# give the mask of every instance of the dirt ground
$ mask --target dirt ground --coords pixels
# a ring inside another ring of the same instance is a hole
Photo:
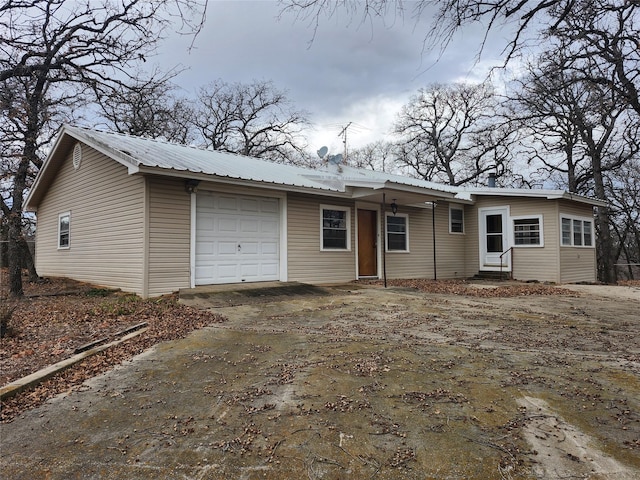
[[[385,289],[377,285],[347,285],[278,296],[231,292],[186,294],[181,301],[226,317],[227,321],[196,331],[185,339],[164,343],[119,368],[0,427],[3,453],[0,468],[6,478],[244,478],[339,479],[343,478],[476,479],[640,479],[640,287],[578,285],[561,288],[513,285],[512,295],[489,284],[466,285],[458,293],[429,293],[403,284]]]

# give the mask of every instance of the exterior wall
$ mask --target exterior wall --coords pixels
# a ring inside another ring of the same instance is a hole
[[[456,204],[455,206],[464,210],[464,233],[449,233],[450,229],[449,222],[449,212],[450,202],[438,201],[436,207],[436,271],[438,279],[452,279],[465,277],[466,264],[467,258],[465,246],[469,239],[469,235],[467,232],[467,217],[470,206]],[[431,224],[429,224],[428,242],[431,242]],[[430,222],[431,211],[428,214]]]
[[[399,212],[408,215],[408,238],[409,252],[386,251],[386,258],[387,278],[391,279],[398,278],[433,278],[433,246],[431,222],[431,209],[406,208],[400,205]],[[383,240],[382,245],[386,244]]]
[[[108,287],[116,287],[139,294],[143,293],[144,254],[144,178],[128,175],[127,168],[83,144],[80,168],[76,170],[72,164],[72,151],[69,152],[37,210],[36,257],[36,266],[40,276],[63,276]],[[70,248],[58,250],[58,215],[70,211]]]
[[[473,276],[479,272],[479,236],[478,211],[482,208],[502,206],[509,206],[511,217],[542,215],[543,241],[544,247],[534,247],[514,246],[511,256],[512,274],[514,279],[525,281],[532,280],[556,282],[560,282],[560,274],[558,212],[557,201],[542,199],[510,197],[490,197],[478,196],[472,212],[468,217],[467,231],[468,241],[466,248],[467,258],[467,276]],[[509,219],[507,223],[508,227],[508,243],[511,247],[514,243],[513,226],[513,220]]]
[[[155,296],[173,292],[181,288],[190,288],[190,256],[191,196],[185,191],[184,181],[180,179],[160,177],[147,177],[148,193],[148,274],[148,296]]]
[[[594,235],[593,247],[570,247],[561,245],[560,233],[558,233],[557,243],[560,251],[559,260],[561,274],[560,279],[560,283],[591,282],[597,281],[597,259],[595,246],[596,242]],[[560,218],[562,214],[573,216],[589,218],[594,222],[593,208],[588,205],[574,203],[566,201],[560,201],[556,218],[558,229],[560,228]]]
[[[464,276],[467,278],[472,277],[478,273],[480,260],[479,253],[479,238],[478,215],[478,203],[474,205],[469,205],[465,206],[464,224],[465,236],[465,242],[464,249],[465,257]],[[477,200],[480,202],[481,198]]]
[[[357,251],[356,246],[356,206],[350,201],[297,194],[288,194],[288,278],[292,281],[315,283],[326,283],[351,281],[356,278]],[[400,206],[400,213],[408,214],[409,244],[409,252],[386,252],[387,278],[433,278],[434,273],[433,262],[432,209],[411,208]],[[437,278],[448,278],[463,277],[465,265],[465,235],[449,234],[449,223],[448,203],[439,203],[436,209],[436,232]],[[320,204],[350,207],[351,241],[351,251],[321,251],[320,246]],[[364,203],[357,208],[367,208]],[[380,246],[385,245],[383,241],[378,242]],[[371,205],[373,209],[379,205]],[[378,267],[382,273],[382,265]]]
[[[288,277],[290,281],[314,283],[327,283],[353,281],[356,277],[356,259],[355,214],[354,202],[339,199],[306,195],[294,193],[289,193],[287,197],[287,211]],[[351,249],[347,251],[321,251],[320,218],[320,204],[350,207],[350,231]]]

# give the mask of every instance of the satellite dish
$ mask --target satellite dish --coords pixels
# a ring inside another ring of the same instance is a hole
[[[324,158],[325,156],[328,152],[328,148],[326,146],[322,146],[317,152],[317,153],[320,158]]]
[[[328,161],[329,163],[334,165],[338,165],[342,163],[343,156],[342,154],[338,154],[336,155],[332,155],[328,157]]]

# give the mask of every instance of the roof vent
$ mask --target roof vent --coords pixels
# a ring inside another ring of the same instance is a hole
[[[74,147],[72,160],[74,169],[79,169],[82,159],[82,148],[80,143],[78,141]]]

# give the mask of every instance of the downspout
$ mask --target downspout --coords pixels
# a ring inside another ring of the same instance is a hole
[[[437,280],[437,267],[436,262],[437,264],[436,255],[436,230],[435,215],[436,201],[432,201],[432,229],[433,251],[433,268],[434,280]]]
[[[383,269],[383,273],[384,287],[387,288],[387,282],[386,259],[386,195],[383,191],[382,200],[383,198],[382,207],[382,251]]]

